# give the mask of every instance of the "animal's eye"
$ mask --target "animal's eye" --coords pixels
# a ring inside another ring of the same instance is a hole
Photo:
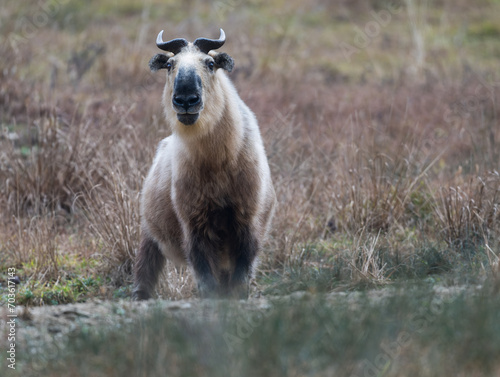
[[[169,62],[167,62],[165,66],[166,69],[170,71],[171,67],[172,69],[172,64]]]
[[[215,66],[215,65],[213,61],[209,61],[207,65],[210,70],[213,71]]]

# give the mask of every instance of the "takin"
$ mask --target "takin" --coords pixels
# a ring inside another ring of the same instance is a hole
[[[228,54],[214,51],[225,43],[225,33],[221,28],[219,40],[200,38],[191,43],[184,39],[162,40],[163,30],[158,34],[156,45],[168,54],[157,54],[148,62],[151,71],[166,70],[166,84],[164,88],[162,102],[166,120],[173,134],[161,141],[141,193],[141,242],[134,268],[134,299],[142,301],[151,297],[167,258],[178,266],[189,265],[194,273],[200,297],[223,297],[248,298],[249,285],[262,244],[268,231],[274,210],[276,199],[266,155],[255,115],[240,98],[225,71],[232,72],[234,61]]]

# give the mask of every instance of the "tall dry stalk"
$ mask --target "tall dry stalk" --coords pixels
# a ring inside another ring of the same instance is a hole
[[[8,259],[10,265],[27,270],[30,274],[27,278],[44,282],[57,280],[60,276],[59,265],[60,260],[58,238],[58,230],[56,226],[56,220],[53,215],[47,215],[43,216],[36,216],[28,219],[20,216],[13,217],[15,224],[16,232],[7,239],[4,246]]]
[[[447,243],[458,248],[462,248],[494,239],[500,234],[500,175],[496,172],[492,172],[484,179],[480,177],[470,180],[462,187],[458,186],[454,187],[443,188],[440,193],[441,199],[441,205],[436,208],[436,215],[442,227],[443,237]]]
[[[90,231],[102,244],[101,252],[99,256],[104,263],[103,270],[110,273],[116,284],[122,284],[126,282],[130,282],[132,265],[139,242],[139,192],[130,188],[126,183],[126,179],[121,172],[109,172],[107,186],[95,186],[79,197],[80,207],[88,221]]]

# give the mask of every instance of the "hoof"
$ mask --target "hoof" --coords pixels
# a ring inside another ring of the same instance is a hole
[[[143,290],[134,290],[133,294],[132,295],[132,300],[137,301],[143,301],[147,300],[151,298],[151,295],[147,292]]]
[[[221,286],[209,287],[199,284],[198,287],[199,297],[203,299],[229,299],[244,300],[248,299],[249,295],[249,290],[247,284],[241,284],[233,286]]]

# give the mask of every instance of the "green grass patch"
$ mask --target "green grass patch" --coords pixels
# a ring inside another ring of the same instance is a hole
[[[498,39],[500,36],[500,27],[499,25],[488,20],[481,23],[473,24],[468,28],[467,35],[472,39],[480,40],[489,39]]]
[[[54,305],[85,301],[88,297],[93,297],[99,293],[99,289],[103,284],[101,277],[75,277],[73,278],[65,278],[55,282],[41,283],[37,281],[31,281],[20,286],[17,293],[17,304],[30,306],[37,305]]]
[[[421,239],[419,232],[406,229],[397,237],[390,235],[369,236],[364,242],[353,243],[354,238],[349,239],[342,235],[335,235],[327,240],[295,247],[295,251],[281,268],[270,271],[261,271],[257,276],[257,284],[265,295],[277,295],[288,294],[298,291],[315,292],[331,292],[339,289],[362,290],[407,281],[427,280],[438,282],[452,281],[456,284],[478,283],[483,281],[493,268],[494,260],[490,259],[488,251],[484,245],[469,244],[463,248],[455,248],[442,242]]]
[[[40,264],[35,258],[23,263],[21,267],[16,269],[16,275],[19,277],[20,281],[16,288],[16,305],[36,306],[41,305],[54,305],[85,301],[86,299],[100,295],[100,288],[106,284],[105,280],[90,272],[95,266],[98,261],[81,258],[77,258],[75,255],[65,254],[57,257],[55,262],[58,273],[52,278],[46,279]],[[7,284],[0,286],[0,295],[2,302],[5,302],[7,297]],[[2,280],[6,281],[7,277],[2,275]]]

